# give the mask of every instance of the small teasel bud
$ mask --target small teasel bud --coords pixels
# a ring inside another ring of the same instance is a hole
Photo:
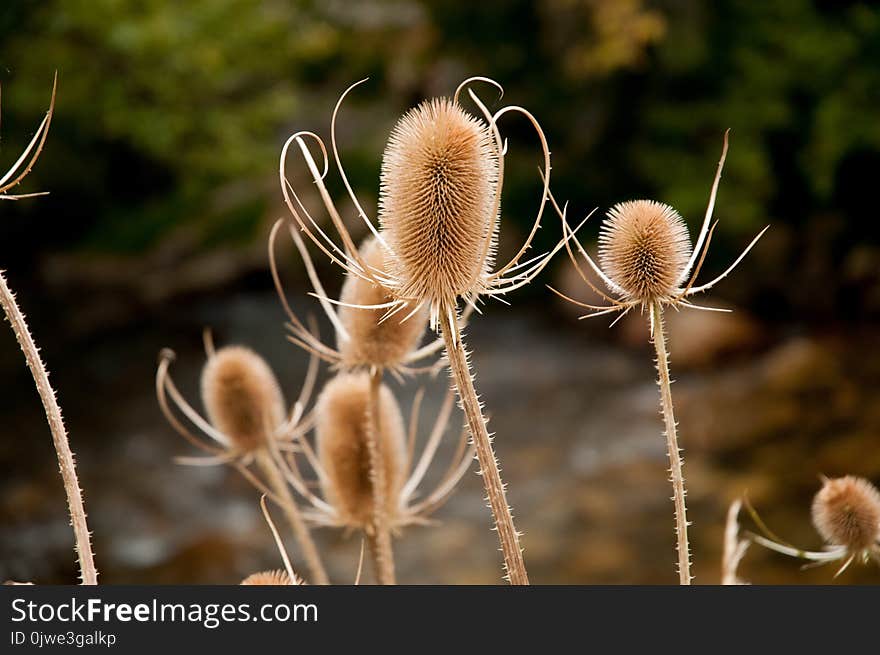
[[[847,476],[833,479],[824,479],[823,487],[814,498],[812,508],[813,523],[820,534],[830,544],[846,546],[850,552],[857,552],[872,547],[880,538],[880,491],[866,479],[854,476]]]
[[[492,247],[486,248],[486,241],[494,238],[492,226],[498,175],[498,158],[491,133],[484,122],[470,115],[449,99],[436,99],[421,104],[403,116],[392,131],[383,157],[380,186],[379,217],[384,235],[395,254],[395,276],[401,280],[400,297],[433,301],[450,301],[470,291],[491,262]]]
[[[299,582],[292,580],[289,574],[285,570],[278,569],[259,572],[250,575],[241,581],[240,585],[249,586],[286,586],[299,584]]]
[[[228,346],[218,350],[209,358],[202,371],[201,382],[202,399],[210,422],[230,439],[234,448],[243,452],[252,451],[262,446],[276,428],[283,424],[285,417],[285,405],[277,379],[266,361],[250,349],[239,346]]]
[[[337,512],[342,523],[354,527],[367,527],[373,523],[374,501],[370,461],[367,439],[370,420],[368,412],[370,379],[367,373],[342,373],[329,382],[318,399],[316,410],[317,455],[327,477],[322,481],[326,498]],[[405,427],[399,407],[390,389],[383,384],[379,391],[380,449],[384,459],[386,487],[385,492],[388,515],[392,522],[397,513],[400,494],[405,475]]]
[[[388,309],[361,309],[342,305],[338,311],[339,317],[350,338],[337,344],[345,366],[364,366],[393,367],[402,363],[407,355],[417,347],[424,332],[428,314],[427,307],[421,308],[417,314],[401,322],[409,312],[402,312],[379,323]],[[392,299],[382,287],[358,276],[348,275],[342,288],[340,300],[344,303],[352,305],[374,305],[385,304]],[[360,256],[374,275],[387,273],[388,256],[383,246],[373,237],[368,237],[360,247]]]
[[[689,235],[684,220],[671,206],[650,200],[636,200],[617,204],[609,210],[608,214],[600,229],[599,244],[600,263],[610,279],[631,299],[647,303],[675,296],[692,252]]]

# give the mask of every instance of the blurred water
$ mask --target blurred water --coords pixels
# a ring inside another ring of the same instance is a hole
[[[618,346],[539,307],[511,308],[496,306],[475,321],[466,334],[503,469],[532,580],[537,583],[676,583],[673,516],[651,352]],[[195,402],[201,355],[201,327],[213,326],[217,343],[248,343],[274,364],[289,399],[295,398],[307,358],[283,339],[282,316],[271,293],[244,292],[222,298],[207,297],[188,302],[184,312],[167,308],[113,331],[69,343],[47,332],[49,364],[69,426],[95,539],[96,559],[105,583],[234,583],[253,571],[281,565],[259,510],[257,493],[229,469],[182,467],[171,462],[174,455],[195,453],[163,421],[153,396],[157,351],[167,345],[179,353],[173,372],[183,392]],[[815,548],[819,542],[809,523],[809,500],[818,487],[817,474],[856,473],[880,479],[880,364],[863,354],[877,334],[772,337],[761,347],[703,368],[677,369],[675,334],[672,341],[674,389],[685,461],[696,582],[717,584],[724,519],[729,501],[746,490],[772,526],[796,543]],[[0,335],[4,383],[0,406],[0,577],[45,582],[73,582],[76,572],[64,498],[45,421],[11,335]],[[432,526],[407,529],[395,545],[399,580],[408,583],[494,583],[500,580],[500,557],[475,466]],[[751,548],[740,571],[747,580],[768,583],[831,583],[832,569],[799,571],[799,562]],[[317,536],[334,582],[353,581],[360,544],[358,536],[319,529]],[[422,423],[426,432],[448,383],[443,375],[429,385]],[[880,582],[877,567],[852,567],[842,582]],[[444,471],[456,436],[451,429],[427,484]],[[407,415],[414,388],[394,388]],[[300,561],[292,538],[287,541],[295,563]]]

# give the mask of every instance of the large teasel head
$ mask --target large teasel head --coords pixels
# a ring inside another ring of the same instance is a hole
[[[430,326],[438,330],[442,324],[457,333],[458,299],[462,299],[472,309],[480,296],[498,297],[532,281],[563,246],[563,239],[552,251],[522,262],[540,226],[549,191],[550,150],[539,123],[532,114],[520,106],[505,106],[492,113],[470,87],[479,82],[501,87],[487,78],[473,77],[460,84],[453,97],[428,100],[406,113],[392,130],[383,156],[380,179],[379,220],[381,231],[371,222],[349,183],[339,157],[335,126],[343,99],[358,83],[349,87],[337,103],[331,122],[332,156],[350,198],[363,221],[384,250],[387,266],[383,274],[375,271],[359,252],[324,183],[329,167],[330,151],[315,133],[303,131],[293,134],[283,146],[278,175],[286,204],[299,227],[320,250],[349,274],[383,286],[390,300],[370,307],[388,309],[387,314],[408,316],[428,306]],[[499,267],[495,263],[495,247],[499,223],[506,145],[497,122],[507,113],[519,113],[529,121],[539,138],[543,157],[543,190],[534,223],[524,243],[511,260]],[[335,243],[313,218],[287,178],[286,161],[291,145],[298,146],[342,244]],[[464,110],[458,98],[465,89],[479,112],[473,115]],[[315,161],[307,140],[317,144],[323,156],[323,167]]]
[[[431,304],[454,302],[457,297],[472,292],[475,284],[491,268],[498,208],[495,197],[498,180],[498,155],[491,130],[484,121],[469,114],[450,99],[442,98],[424,102],[404,115],[392,130],[383,157],[380,182],[379,218],[383,235],[395,254],[394,265],[399,282],[401,296],[427,300]]]
[[[369,412],[369,376],[365,373],[339,374],[325,386],[317,401],[316,422],[317,456],[325,474],[322,481],[325,498],[335,510],[341,523],[349,527],[370,528],[374,523],[375,508],[373,491],[374,477],[367,440],[371,422]],[[386,512],[392,524],[400,506],[400,493],[405,481],[406,452],[404,423],[398,404],[389,388],[383,384],[379,391],[379,451],[384,459]]]

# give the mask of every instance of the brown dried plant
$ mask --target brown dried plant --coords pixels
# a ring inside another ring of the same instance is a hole
[[[285,569],[268,570],[255,573],[248,576],[241,581],[240,585],[249,586],[281,586],[300,585],[304,584],[303,580],[295,573],[280,535],[266,505],[266,496],[262,495],[260,502],[261,509],[272,534],[284,564]]]
[[[727,270],[706,284],[695,286],[717,222],[710,226],[720,179],[728,147],[729,130],[725,133],[723,146],[703,223],[695,246],[692,249],[684,220],[672,207],[652,200],[639,200],[621,203],[612,208],[601,226],[599,240],[599,258],[601,266],[597,265],[567,226],[566,213],[551,195],[551,202],[562,220],[564,232],[575,244],[584,261],[614,296],[609,296],[593,283],[575,256],[567,238],[565,244],[569,257],[582,280],[607,302],[608,306],[598,306],[578,301],[550,287],[552,291],[566,300],[589,311],[583,318],[619,313],[612,325],[635,307],[649,314],[650,337],[655,348],[661,403],[674,497],[679,576],[681,585],[691,583],[684,480],[671,392],[671,384],[663,314],[665,307],[698,309],[724,312],[730,310],[698,306],[687,299],[708,290],[728,275],[753,247],[768,228],[761,231]]]
[[[311,480],[304,475],[294,453],[286,453],[285,477],[296,490],[312,506],[305,516],[316,525],[363,531],[368,540],[373,539],[376,528],[374,486],[383,483],[384,515],[393,534],[398,534],[407,525],[428,524],[428,516],[445,503],[468,468],[474,454],[473,447],[467,445],[467,432],[463,430],[450,464],[435,488],[416,501],[419,488],[434,459],[453,410],[454,396],[450,391],[447,395],[416,462],[415,458],[422,390],[415,395],[408,426],[404,428],[404,423],[397,401],[389,388],[381,384],[376,405],[371,402],[371,380],[366,372],[342,373],[330,380],[320,394],[315,411],[315,446],[303,434],[299,438],[301,451],[321,488],[320,496],[311,491]],[[377,478],[374,458],[377,451],[369,447],[369,432],[378,428],[385,473],[384,481]],[[373,406],[378,407],[378,417],[370,416]],[[377,572],[381,571],[381,563],[375,563]]]
[[[728,510],[724,536],[722,560],[722,568],[721,585],[744,585],[748,583],[741,579],[737,572],[739,566],[751,542],[741,537],[738,519],[739,513],[742,507],[742,501],[738,499],[732,502]]]
[[[331,261],[342,267],[349,276],[366,280],[383,289],[386,302],[356,308],[386,310],[385,321],[400,314],[404,321],[428,308],[430,328],[441,333],[446,355],[474,443],[504,557],[508,579],[515,584],[529,583],[512,516],[462,340],[462,316],[459,311],[459,298],[474,312],[481,296],[497,298],[531,282],[563,246],[564,238],[553,250],[521,263],[540,225],[549,190],[549,148],[538,121],[524,107],[506,106],[492,114],[469,87],[468,93],[482,115],[478,117],[466,113],[459,103],[460,92],[475,82],[487,82],[501,89],[493,80],[472,77],[461,84],[452,98],[426,101],[406,114],[394,127],[383,157],[380,185],[379,218],[381,233],[367,216],[349,184],[339,158],[335,128],[340,105],[355,83],[339,98],[331,119],[331,146],[337,170],[357,211],[385,253],[386,268],[377,272],[358,251],[323,181],[329,168],[329,157],[322,139],[312,132],[297,132],[288,139],[282,150],[279,173],[284,200],[300,228]],[[543,168],[547,174],[535,222],[523,245],[510,261],[499,267],[494,266],[506,150],[497,122],[509,112],[524,115],[538,133],[543,155]],[[288,150],[293,143],[299,148],[342,244],[338,247],[307,211],[285,175]],[[320,170],[307,144],[308,137],[317,143],[324,159]],[[324,302],[333,302],[318,292]]]
[[[826,543],[825,549],[821,551],[809,551],[798,548],[781,539],[769,530],[751,505],[747,505],[752,516],[764,536],[753,534],[752,539],[757,543],[782,554],[810,561],[805,567],[816,566],[832,562],[844,561],[834,577],[838,577],[855,561],[865,564],[872,560],[880,565],[880,491],[869,481],[860,477],[849,475],[839,478],[820,477],[823,485],[814,498],[812,506],[812,518],[814,526]]]
[[[347,275],[343,285],[337,311],[327,298],[305,245],[293,226],[282,218],[274,225],[269,238],[269,261],[275,287],[288,318],[289,340],[331,364],[334,369],[346,371],[365,370],[369,372],[371,388],[367,419],[379,417],[378,391],[386,369],[399,380],[422,369],[412,368],[412,363],[436,353],[442,344],[437,343],[417,349],[425,330],[427,311],[418,312],[404,320],[385,320],[383,308],[388,298],[383,288],[362,277]],[[323,343],[314,330],[308,329],[296,315],[288,303],[278,270],[275,253],[277,234],[286,221],[292,239],[301,256],[317,296],[336,331],[337,349]],[[382,453],[383,445],[373,437],[381,432],[375,424],[367,433],[367,442],[374,468],[372,475],[381,482],[372,486],[374,511],[370,515],[375,524],[369,532],[371,550],[378,580],[383,584],[395,584],[395,569],[390,527],[385,510],[385,457]],[[387,261],[385,254],[375,239],[368,237],[361,246],[361,255],[377,276],[385,273]]]
[[[21,347],[43,404],[52,435],[67,498],[82,583],[88,585],[97,585],[97,576],[82,495],[77,476],[74,456],[70,448],[67,434],[55,393],[50,383],[47,370],[39,355],[39,351],[28,328],[24,315],[18,306],[14,295],[7,283],[2,271],[0,271],[0,303]],[[0,179],[0,199],[15,200],[45,195],[41,193],[11,195],[6,192],[19,184],[28,175],[41,153],[47,137],[54,110],[57,86],[57,73],[53,85],[49,109],[28,145],[17,160]]]
[[[169,368],[175,356],[172,350],[162,350],[156,377],[156,392],[161,410],[173,428],[187,440],[208,455],[197,457],[177,457],[179,463],[198,466],[224,464],[232,465],[252,484],[280,505],[299,543],[313,579],[317,584],[328,584],[329,580],[319,553],[294,497],[279,470],[281,451],[293,449],[297,436],[309,428],[312,418],[304,414],[315,384],[318,360],[312,356],[300,396],[288,413],[277,379],[268,364],[252,350],[239,346],[228,346],[215,351],[210,332],[205,332],[206,363],[202,371],[201,382],[202,399],[208,418],[202,417],[182,396],[170,375]],[[180,421],[169,403],[169,397],[177,408],[208,440],[198,437]],[[256,464],[261,476],[249,469],[252,464]]]

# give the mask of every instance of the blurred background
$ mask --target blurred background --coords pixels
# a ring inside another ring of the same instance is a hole
[[[368,214],[375,215],[382,147],[397,117],[425,97],[451,94],[463,78],[484,74],[504,84],[504,102],[527,106],[542,122],[553,151],[553,192],[578,216],[638,196],[671,203],[699,230],[726,127],[732,142],[714,216],[721,220],[704,270],[706,278],[721,272],[764,224],[773,227],[739,268],[705,300],[736,313],[670,312],[670,345],[689,502],[696,583],[718,583],[724,518],[729,501],[746,492],[775,531],[805,548],[821,547],[808,515],[819,475],[859,474],[880,483],[880,233],[874,187],[880,171],[880,8],[875,3],[826,1],[542,0],[492,2],[218,0],[196,3],[105,0],[8,0],[0,6],[1,169],[11,164],[33,134],[48,104],[53,73],[59,74],[57,107],[44,154],[19,192],[50,190],[51,196],[0,205],[0,259],[52,374],[76,453],[103,583],[236,583],[249,572],[281,565],[252,489],[228,468],[183,468],[172,457],[192,452],[161,418],[153,392],[157,353],[165,345],[178,351],[175,379],[197,407],[202,327],[211,326],[219,343],[249,344],[272,362],[291,401],[298,392],[307,358],[284,339],[282,312],[272,290],[266,255],[268,229],[284,210],[277,178],[279,149],[290,132],[309,128],[328,138],[332,105],[350,83],[368,77],[343,106],[337,130],[346,171]],[[635,315],[609,329],[607,316],[585,321],[545,289],[548,282],[589,303],[590,295],[561,255],[537,282],[509,297],[512,307],[492,303],[469,329],[479,390],[486,401],[533,583],[676,583],[672,505],[646,319]],[[0,577],[54,584],[76,581],[76,570],[64,496],[44,415],[11,329],[0,332]],[[409,529],[396,545],[400,581],[411,583],[498,583],[500,559],[478,476],[468,474],[434,527]],[[511,142],[503,204],[502,252],[513,252],[533,219],[539,197],[537,140],[524,120],[511,116],[500,126]],[[754,583],[824,583],[833,581],[831,567],[799,571],[799,562],[751,547],[739,572]],[[320,530],[318,536],[335,582],[352,582],[360,544],[358,537]],[[296,256],[286,243],[280,254],[290,296],[301,312],[316,311]],[[851,567],[841,582],[880,583],[877,566]],[[336,174],[327,181],[353,229],[357,217]],[[429,385],[425,430],[446,386],[443,377]],[[560,236],[557,217],[549,214],[537,246],[546,248]],[[329,292],[339,291],[339,271],[320,264]],[[310,195],[301,165],[291,161],[292,184]],[[598,219],[584,227],[583,241],[594,250]],[[395,388],[407,412],[415,384]],[[477,89],[490,106],[499,106],[489,87]]]

